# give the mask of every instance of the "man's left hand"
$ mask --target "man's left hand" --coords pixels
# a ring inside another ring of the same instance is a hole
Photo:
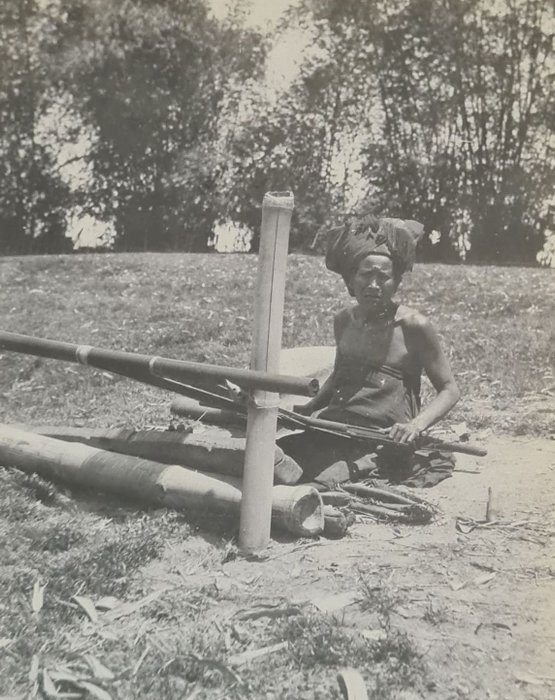
[[[406,444],[411,444],[419,437],[422,432],[421,428],[416,421],[410,421],[406,423],[395,423],[391,428],[389,432],[389,436],[398,442]]]

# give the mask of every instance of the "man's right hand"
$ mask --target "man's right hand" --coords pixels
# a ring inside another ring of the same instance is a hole
[[[301,404],[293,405],[293,411],[302,415],[309,416],[314,412],[313,408],[310,401],[305,404]]]

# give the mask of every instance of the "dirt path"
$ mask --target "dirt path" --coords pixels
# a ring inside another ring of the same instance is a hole
[[[348,538],[336,541],[322,540],[317,543],[272,543],[267,562],[249,562],[239,559],[223,564],[219,571],[203,572],[189,578],[190,585],[198,585],[207,578],[224,590],[234,586],[249,593],[251,600],[283,598],[297,602],[337,593],[360,593],[361,578],[381,591],[382,600],[390,600],[389,624],[411,634],[431,671],[430,697],[445,700],[460,698],[484,699],[527,698],[546,700],[555,696],[555,567],[552,548],[555,531],[555,442],[547,440],[493,440],[489,443],[489,458],[480,460],[460,455],[455,476],[422,495],[439,505],[442,513],[433,524],[423,527],[397,527],[365,523],[355,524]],[[355,602],[335,612],[345,622],[362,629],[376,629],[379,621]],[[472,529],[472,521],[484,520],[489,485],[492,489],[498,510],[498,523]],[[149,575],[160,580],[159,564]],[[198,540],[199,549],[210,548],[209,542]],[[404,692],[404,700],[420,696]]]

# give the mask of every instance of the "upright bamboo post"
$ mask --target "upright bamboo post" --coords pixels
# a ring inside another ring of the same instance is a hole
[[[278,373],[281,345],[286,267],[290,224],[294,203],[293,193],[266,193],[263,202],[257,280],[255,290],[254,323],[250,369]],[[240,515],[239,548],[245,554],[262,550],[267,546],[270,536],[273,475],[276,431],[279,395],[265,390],[253,389],[250,395],[247,423],[247,435],[243,476],[243,491]]]

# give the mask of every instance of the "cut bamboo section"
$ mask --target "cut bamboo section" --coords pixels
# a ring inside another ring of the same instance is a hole
[[[265,194],[262,205],[262,217],[255,297],[253,332],[250,363],[251,371],[272,373],[278,370],[281,346],[286,268],[290,224],[294,203],[293,194],[273,192]],[[252,553],[262,550],[268,543],[270,534],[273,473],[273,453],[276,435],[279,395],[269,387],[257,387],[252,390],[248,407],[247,432],[244,471],[244,496],[241,508],[240,519],[239,547],[242,553]]]
[[[244,388],[278,392],[286,391],[295,394],[312,396],[317,393],[319,386],[317,380],[271,374],[261,371],[254,371],[196,362],[183,361],[128,352],[110,350],[84,345],[80,345],[8,332],[0,331],[0,349],[47,358],[78,363],[117,374],[172,390],[172,383],[218,383],[228,381],[235,383]],[[161,382],[149,381],[149,377],[155,380],[161,378]]]
[[[232,477],[219,478],[177,465],[167,465],[154,461],[110,452],[77,442],[71,443],[0,424],[0,464],[6,467],[16,467],[27,473],[36,473],[48,479],[55,479],[83,487],[110,492],[153,505],[169,507],[184,511],[210,511],[239,513],[242,497],[241,481]],[[311,536],[321,533],[324,523],[322,501],[317,491],[308,485],[290,486],[273,486],[272,495],[272,524],[300,536]]]
[[[175,464],[203,471],[237,477],[242,477],[246,440],[242,437],[231,437],[221,431],[215,430],[199,433],[153,430],[137,431],[125,428],[105,429],[91,429],[60,426],[40,426],[36,427],[16,426],[37,434],[70,442],[79,442],[101,449],[148,459],[169,464]],[[275,445],[274,454],[274,484],[295,485],[302,475],[302,468],[279,447]]]

